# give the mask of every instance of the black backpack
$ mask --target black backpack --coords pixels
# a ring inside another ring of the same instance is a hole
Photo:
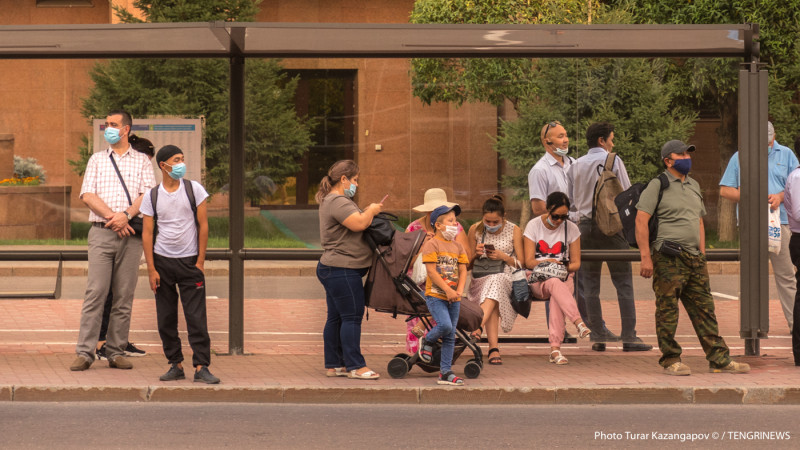
[[[191,180],[183,178],[182,181],[184,185],[184,189],[188,198],[193,214],[197,232],[199,233],[199,222],[197,216],[197,208]],[[153,234],[153,243],[155,244],[157,233],[158,235],[158,220],[157,207],[158,189],[160,185],[157,185],[150,190],[150,197],[153,210],[153,219],[154,223]]]
[[[639,201],[640,196],[649,183],[636,183],[629,188],[618,195],[615,199],[615,203],[618,209],[624,237],[630,246],[638,248],[635,229],[637,212],[636,205]],[[660,180],[660,186],[657,203],[648,224],[649,232],[649,242],[651,243],[656,240],[658,229],[658,217],[657,212],[664,190],[669,186],[669,181],[665,173],[660,173],[656,179]]]

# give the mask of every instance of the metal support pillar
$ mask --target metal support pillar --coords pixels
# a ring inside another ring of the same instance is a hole
[[[740,183],[741,197],[739,205],[740,245],[741,252],[740,275],[740,337],[745,340],[745,355],[760,355],[759,339],[768,337],[769,325],[769,315],[767,233],[767,215],[766,208],[768,167],[767,162],[768,80],[766,70],[760,70],[758,60],[755,58],[749,62],[745,63],[739,73],[739,98],[738,133],[740,168]]]
[[[245,129],[245,59],[240,54],[230,58],[230,104],[229,159],[229,247],[231,251],[229,263],[229,354],[240,355],[244,353],[244,312],[243,308],[244,298],[244,265],[241,252],[244,246],[244,211]]]

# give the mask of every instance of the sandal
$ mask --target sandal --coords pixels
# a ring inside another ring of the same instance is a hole
[[[357,373],[358,368],[350,371],[347,375],[348,378],[355,379],[372,380],[377,379],[381,376],[379,374],[371,370],[368,370],[360,374]]]
[[[483,327],[479,327],[479,328],[471,333],[470,332],[470,337],[476,340],[476,341],[480,341],[481,338],[484,330],[483,331]]]
[[[339,368],[334,368],[326,370],[326,376],[329,377],[339,377],[348,376],[348,373],[345,367],[337,367]]]
[[[585,322],[579,322],[581,323],[577,324],[577,329],[579,334],[579,338],[585,338],[591,334],[591,330],[583,323]]]
[[[499,355],[495,357],[489,357],[488,362],[492,365],[501,365],[503,364],[502,359]],[[490,355],[495,352],[499,354],[500,352],[498,348],[490,348],[487,355],[491,356]]]
[[[419,340],[419,344],[418,353],[420,360],[427,364],[432,362],[433,351],[433,347],[428,344],[427,340],[422,336]]]
[[[439,378],[437,384],[443,385],[462,386],[464,385],[464,381],[460,377],[456,376],[453,372],[449,372],[446,374],[441,374],[440,372]]]
[[[558,365],[563,365],[568,364],[568,358],[564,357],[560,350],[555,350],[550,353],[549,360],[550,362],[555,364]]]

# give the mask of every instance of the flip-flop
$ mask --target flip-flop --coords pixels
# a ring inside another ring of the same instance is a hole
[[[334,368],[333,371],[329,370],[326,371],[326,376],[329,377],[341,377],[348,376],[348,373],[345,367],[337,367],[339,368]]]
[[[499,355],[495,357],[489,357],[488,362],[492,365],[501,365],[503,364],[502,359]],[[500,352],[498,348],[492,348],[488,350],[488,355],[491,355],[491,353],[495,352],[499,354]]]
[[[379,374],[371,370],[358,374],[356,368],[347,374],[347,378],[355,379],[372,380],[377,379],[381,376]]]

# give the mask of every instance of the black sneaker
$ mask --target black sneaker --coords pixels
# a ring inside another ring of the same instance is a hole
[[[96,351],[95,356],[97,360],[107,360],[106,348],[106,344],[104,342],[101,347],[97,350]]]
[[[185,379],[185,374],[183,369],[179,368],[177,364],[172,364],[169,370],[159,378],[162,381],[172,381],[181,380]]]
[[[215,376],[211,374],[207,367],[202,367],[200,370],[195,372],[194,377],[194,382],[202,382],[208,384],[216,384],[220,383],[220,379]]]
[[[146,351],[136,347],[133,343],[129,342],[128,343],[123,352],[125,356],[132,357],[140,357],[146,355]]]

